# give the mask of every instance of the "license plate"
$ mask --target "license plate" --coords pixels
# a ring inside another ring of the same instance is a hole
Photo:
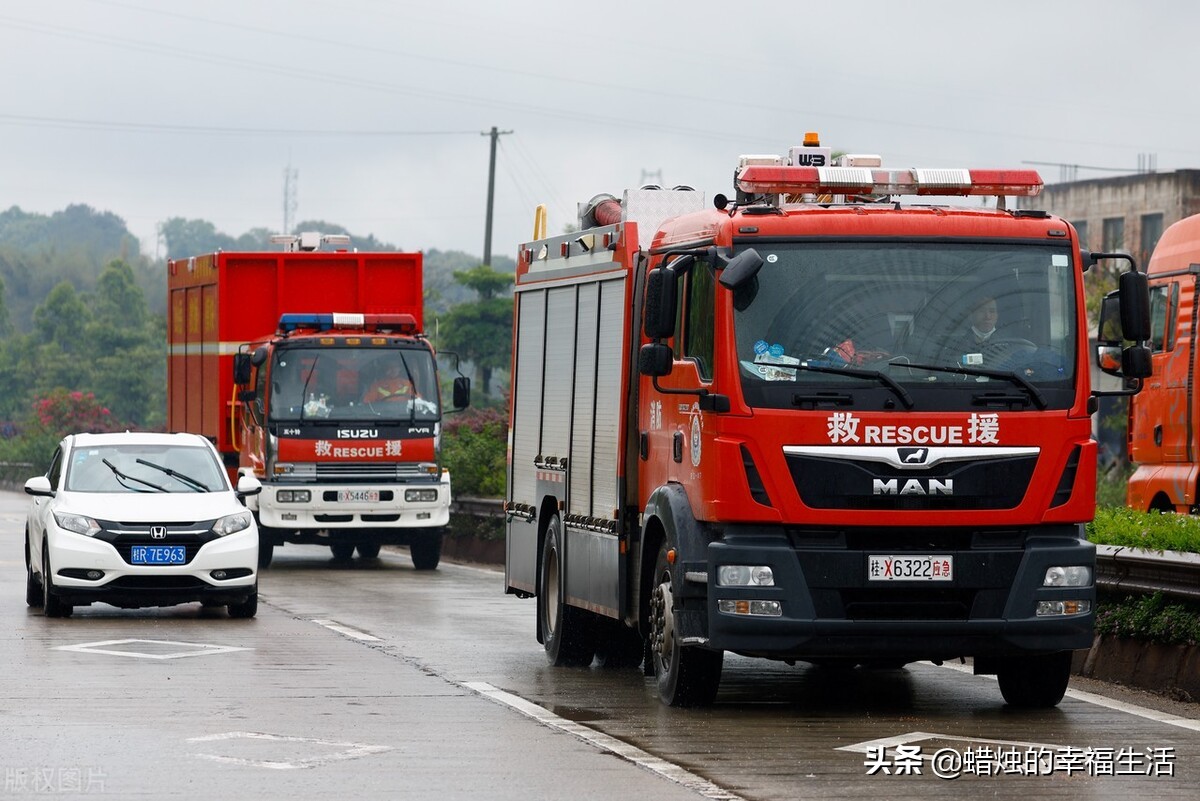
[[[869,555],[867,568],[869,581],[953,581],[953,555]]]
[[[338,503],[378,503],[380,499],[380,494],[378,490],[340,490],[338,493]]]
[[[185,546],[136,545],[131,547],[131,563],[137,565],[166,565],[185,564],[187,560]]]

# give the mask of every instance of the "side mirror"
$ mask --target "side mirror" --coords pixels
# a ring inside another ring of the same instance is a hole
[[[238,400],[245,403],[251,402],[257,399],[257,392],[254,388],[240,391],[237,396]]]
[[[252,366],[250,353],[236,353],[233,358],[233,380],[235,385],[243,386],[250,383]]]
[[[675,328],[677,283],[675,271],[667,268],[660,267],[650,271],[647,280],[644,315],[644,334],[651,339],[662,339],[672,336]]]
[[[763,266],[764,261],[754,248],[748,248],[732,258],[721,273],[719,280],[722,285],[731,290],[735,290],[751,281]]]
[[[269,349],[265,346],[259,346],[250,356],[250,362],[253,366],[258,367],[265,363],[269,354]]]
[[[471,385],[470,378],[465,376],[457,376],[453,382],[453,405],[455,409],[459,410],[467,408],[470,404]]]
[[[241,474],[238,479],[236,489],[236,494],[241,498],[256,495],[262,492],[262,484],[254,475],[248,474]]]
[[[36,496],[53,497],[55,493],[52,488],[48,477],[43,475],[30,478],[24,483],[24,492],[32,496]]]
[[[1151,326],[1149,306],[1149,291],[1147,274],[1139,272],[1128,271],[1121,274],[1119,280],[1120,316],[1122,330],[1126,339],[1138,342],[1143,342],[1151,338]]]
[[[651,343],[642,346],[639,352],[639,372],[644,375],[658,377],[667,375],[671,372],[673,365],[673,354],[669,345],[658,343]]]

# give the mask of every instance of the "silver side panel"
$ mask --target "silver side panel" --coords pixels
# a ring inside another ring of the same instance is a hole
[[[541,456],[564,458],[569,457],[572,401],[572,381],[575,374],[576,287],[556,287],[548,291],[545,351],[545,373],[542,395],[542,421]]]
[[[599,328],[599,350],[597,357],[594,475],[592,516],[611,519],[618,506],[617,474],[621,445],[619,434],[622,411],[622,375],[624,339],[624,320],[627,304],[626,281],[608,281],[600,285]]]
[[[527,292],[519,295],[516,379],[514,383],[512,440],[510,500],[522,503],[536,503],[534,461],[538,453],[540,441],[543,363],[543,347],[545,316],[545,292]]]
[[[578,320],[575,340],[576,366],[568,493],[570,514],[592,516],[595,422],[595,401],[597,349],[597,325],[599,310],[600,283],[579,286],[579,301]]]

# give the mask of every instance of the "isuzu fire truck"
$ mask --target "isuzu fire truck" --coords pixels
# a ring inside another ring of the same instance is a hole
[[[305,234],[275,239],[288,247],[282,252],[223,252],[168,262],[168,428],[198,433],[214,441],[232,475],[253,474],[263,483],[263,492],[247,502],[259,522],[261,565],[270,563],[274,547],[287,542],[329,545],[335,558],[376,557],[382,544],[408,544],[416,569],[437,568],[451,497],[450,475],[439,462],[442,407],[434,349],[423,334],[422,254],[319,250],[321,244],[347,244],[349,238]],[[467,406],[470,386],[464,376],[454,380],[456,409]],[[370,388],[386,380],[401,391],[386,399]]]
[[[534,241],[521,245],[517,272],[507,515],[506,592],[537,599],[537,635],[552,665],[644,663],[666,704],[709,704],[718,692],[724,653],[869,669],[970,657],[976,673],[995,674],[1008,704],[1041,708],[1059,703],[1070,676],[1071,652],[1092,642],[1094,547],[1085,540],[1084,525],[1094,514],[1096,453],[1089,419],[1097,404],[1090,385],[1082,275],[1102,254],[1083,253],[1071,224],[1041,211],[1005,210],[1005,196],[1037,195],[1043,182],[1032,170],[885,170],[876,156],[841,157],[813,142],[784,156],[746,156],[735,171],[737,197],[716,196],[709,208],[696,190],[644,189],[595,198],[582,208],[580,232],[544,239],[545,211],[540,209]],[[1131,392],[1148,369],[1146,277],[1133,268],[1122,277],[1123,363]],[[997,327],[982,345],[971,337],[972,311],[990,302]],[[936,196],[996,196],[997,208],[956,208]]]
[[[1129,481],[1127,504],[1134,509],[1185,513],[1194,512],[1200,504],[1200,454],[1197,423],[1200,401],[1195,390],[1195,377],[1200,357],[1197,347],[1197,282],[1200,275],[1200,215],[1190,216],[1168,227],[1158,242],[1146,268],[1150,285],[1151,330],[1150,341],[1153,376],[1140,394],[1130,400],[1127,435],[1130,459],[1138,464]],[[1119,327],[1106,324],[1117,320],[1113,313],[1102,316],[1100,336],[1111,356],[1105,364],[1116,368],[1116,347],[1122,337]]]

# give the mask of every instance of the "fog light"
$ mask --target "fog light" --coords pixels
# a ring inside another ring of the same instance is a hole
[[[722,565],[718,567],[717,582],[718,586],[774,586],[773,572],[771,567],[763,565],[756,566],[734,565]]]
[[[421,503],[436,502],[438,498],[438,489],[405,489],[405,501],[409,503]]]
[[[1091,611],[1091,602],[1087,600],[1070,600],[1066,601],[1038,601],[1036,612],[1037,616],[1056,616],[1086,614]]]
[[[720,612],[728,614],[758,616],[782,616],[782,611],[781,603],[777,601],[761,600],[718,600],[718,608]]]
[[[1047,569],[1044,579],[1043,586],[1052,587],[1075,587],[1090,586],[1092,581],[1091,568],[1084,566],[1053,566]]]
[[[225,570],[213,570],[210,574],[213,579],[218,580],[223,580],[227,578],[227,574]]]
[[[95,581],[101,579],[104,575],[103,571],[95,570],[90,570],[86,572],[85,577],[86,579]]]

